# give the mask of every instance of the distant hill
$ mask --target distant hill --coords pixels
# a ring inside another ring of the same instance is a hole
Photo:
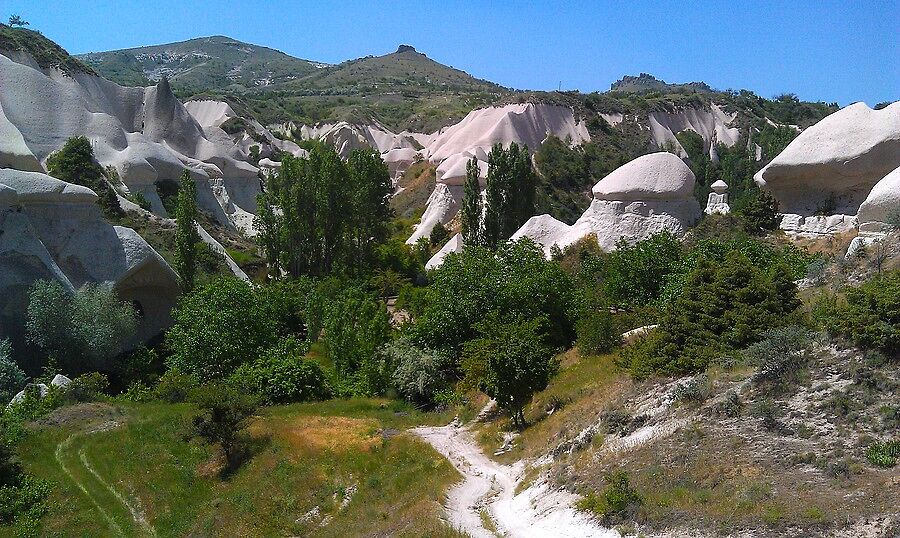
[[[92,67],[104,77],[124,85],[144,85],[157,81],[164,76],[169,78],[174,90],[182,95],[210,91],[241,91],[253,88],[277,85],[312,73],[326,64],[296,58],[274,49],[242,42],[223,36],[210,36],[175,43],[79,55],[79,59]]]
[[[663,81],[647,73],[641,73],[637,76],[632,76],[626,75],[621,79],[611,84],[610,91],[624,92],[628,93],[654,91],[664,93],[688,90],[699,92],[709,93],[715,91],[710,86],[703,82],[697,82],[674,84]]]
[[[225,98],[243,104],[263,123],[274,123],[292,120],[311,123],[329,120],[367,121],[376,119],[397,129],[413,129],[431,131],[458,120],[473,108],[488,104],[509,91],[499,85],[476,78],[460,70],[435,62],[409,45],[401,45],[396,52],[381,56],[369,56],[332,65],[296,58],[273,49],[245,43],[223,36],[213,36],[176,43],[78,55],[79,59],[105,77],[124,85],[148,85],[165,76],[169,79],[174,90],[181,98],[202,97]]]

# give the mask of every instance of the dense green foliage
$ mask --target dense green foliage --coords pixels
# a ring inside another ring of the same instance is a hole
[[[845,290],[846,302],[840,302],[835,298],[823,298],[817,305],[816,314],[819,322],[832,333],[846,337],[862,348],[879,350],[889,357],[900,357],[900,271],[891,271],[879,275],[857,287],[850,287]]]
[[[176,222],[175,243],[175,269],[178,274],[181,287],[183,292],[188,293],[194,288],[197,269],[197,243],[201,241],[196,228],[197,209],[196,202],[196,184],[189,171],[184,171],[181,177],[181,182],[177,197],[177,203],[175,213]]]
[[[494,145],[488,157],[488,167],[483,204],[478,188],[478,168],[473,159],[467,166],[467,174],[465,182],[461,216],[464,241],[466,245],[477,245],[495,249],[503,241],[507,239],[527,220],[535,214],[537,180],[531,165],[530,155],[527,147],[518,145],[513,142],[506,150],[499,144]]]
[[[89,188],[96,192],[99,198],[98,204],[106,217],[113,218],[123,215],[123,211],[119,203],[114,190],[109,185],[104,177],[104,171],[94,158],[93,149],[88,139],[83,136],[69,138],[60,150],[51,154],[47,159],[47,168],[50,175],[64,181]]]
[[[282,267],[294,278],[303,275],[324,276],[345,268],[355,275],[371,270],[376,258],[376,246],[387,238],[387,222],[391,214],[388,202],[392,187],[387,167],[376,152],[359,150],[353,152],[345,164],[333,149],[322,144],[313,144],[308,160],[285,156],[278,173],[269,177],[266,193],[259,198],[259,215],[256,219],[264,252],[272,268],[271,275],[277,277]]]
[[[701,371],[721,353],[728,350],[740,349],[759,340],[766,329],[789,324],[800,303],[789,269],[781,263],[766,272],[740,251],[732,250],[720,263],[702,255],[682,283],[680,291],[664,311],[657,330],[641,343],[627,348],[622,355],[622,363],[636,376],[643,377],[653,373],[675,375]]]
[[[336,370],[352,393],[363,394],[379,394],[388,386],[391,373],[379,359],[378,349],[389,340],[391,329],[387,312],[383,304],[371,294],[359,288],[351,287],[342,291],[333,298],[326,311],[324,324],[327,355]]]
[[[95,370],[108,370],[112,368],[111,360],[121,352],[124,345],[133,335],[136,325],[134,310],[130,304],[121,302],[111,288],[100,285],[86,285],[71,294],[57,281],[37,281],[30,290],[26,326],[29,340],[43,351],[45,357],[34,357],[31,362],[24,364],[25,370],[33,373],[39,371],[45,359],[53,361],[61,367],[62,371],[70,375]]]
[[[554,350],[545,343],[545,322],[542,318],[502,320],[495,312],[476,326],[478,337],[465,343],[462,362],[468,378],[476,382],[483,391],[496,400],[500,407],[509,412],[515,425],[521,428],[525,426],[524,407],[530,401],[533,394],[546,388],[550,378],[557,371],[558,365],[554,358]]]
[[[558,263],[546,260],[541,249],[527,238],[514,242],[502,243],[494,253],[483,247],[468,247],[462,253],[449,255],[442,266],[432,274],[432,282],[426,294],[426,306],[410,331],[411,337],[420,345],[433,349],[441,349],[457,354],[462,348],[463,343],[478,336],[476,326],[493,311],[503,320],[545,318],[549,344],[556,346],[566,346],[574,340],[574,319],[577,308],[573,281],[561,268]]]
[[[297,342],[293,339],[287,338],[279,343],[276,347],[264,353],[257,361],[242,364],[230,377],[230,383],[243,390],[248,391],[260,397],[263,402],[271,404],[278,404],[326,399],[332,395],[324,372],[319,363],[303,358],[309,346]]]
[[[167,358],[168,366],[187,374],[192,374],[202,381],[207,381],[227,378],[240,364],[258,358],[262,351],[271,347],[276,340],[276,322],[270,315],[265,304],[249,284],[233,278],[221,278],[200,286],[192,293],[182,297],[173,313],[174,324],[166,334],[166,345],[172,354]]]
[[[8,401],[20,390],[25,386],[26,378],[24,373],[20,367],[12,360],[12,352],[9,340],[4,339],[0,339],[0,405]]]
[[[611,473],[605,477],[607,486],[601,494],[590,492],[579,501],[578,505],[580,509],[592,512],[599,516],[608,524],[623,520],[633,519],[637,511],[643,503],[643,496],[630,485],[628,475],[623,471],[619,470]]]
[[[388,365],[396,365],[393,374],[393,382],[399,393],[411,401],[419,404],[426,405],[432,404],[437,393],[446,387],[448,376],[448,371],[452,366],[452,361],[450,356],[444,352],[416,347],[408,338],[400,338],[382,347],[380,353]]]

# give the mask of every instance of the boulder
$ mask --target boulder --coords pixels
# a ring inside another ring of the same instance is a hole
[[[896,102],[880,110],[872,110],[864,103],[855,103],[828,116],[799,134],[780,154],[754,176],[756,183],[773,194],[780,204],[781,212],[806,217],[825,211],[829,214],[856,215],[862,203],[879,180],[900,165],[900,102]]]
[[[865,200],[861,205],[857,217],[861,230],[868,229],[882,228],[891,218],[900,216],[900,165],[884,177],[874,186]]]

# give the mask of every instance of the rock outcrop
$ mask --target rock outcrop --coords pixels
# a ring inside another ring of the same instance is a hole
[[[157,183],[178,180],[184,170],[189,170],[198,181],[198,202],[201,208],[213,214],[224,224],[247,228],[250,224],[259,187],[256,167],[244,161],[244,157],[232,141],[207,136],[203,128],[175,97],[166,79],[149,88],[125,88],[87,72],[66,73],[54,68],[41,68],[27,53],[0,51],[0,162],[0,166],[43,173],[47,157],[73,136],[86,136],[91,142],[95,156],[102,165],[115,168],[127,191],[143,194],[158,214],[166,215],[157,191]]]
[[[177,276],[165,261],[132,229],[111,225],[102,218],[95,193],[87,188],[63,182],[41,173],[0,168],[0,300],[0,332],[11,336],[21,331],[29,287],[38,279],[56,280],[71,291],[87,283],[103,283],[112,286],[122,300],[133,302],[140,315],[137,339],[144,340],[157,334],[171,323],[170,312],[179,293]]]
[[[433,255],[425,265],[426,270],[432,270],[441,266],[448,254],[462,252],[464,245],[461,234],[456,233],[434,256]]]
[[[602,250],[613,250],[620,239],[635,243],[663,230],[682,235],[701,215],[700,206],[693,197],[694,175],[681,159],[671,153],[659,152],[640,157],[618,168],[595,185],[593,189],[594,198],[590,206],[571,227],[547,215],[532,217],[513,235],[513,239],[528,237],[540,244],[548,256],[553,247],[564,248],[589,235],[595,236]]]
[[[900,218],[900,165],[883,178],[874,186],[865,200],[860,206],[857,218],[861,231],[881,231],[888,224],[897,225],[890,220]]]
[[[789,226],[799,227],[800,232],[809,227],[821,227],[816,219],[808,223],[806,218],[818,214],[847,216],[847,221],[859,211],[861,205],[877,182],[900,165],[900,102],[896,102],[880,110],[872,110],[864,103],[856,103],[828,116],[799,134],[788,146],[754,177],[757,184],[774,195],[786,217],[782,227]]]

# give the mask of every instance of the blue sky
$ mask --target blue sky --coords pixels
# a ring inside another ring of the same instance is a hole
[[[46,2],[35,0],[3,0],[1,18],[17,13],[73,54],[171,42],[218,34],[278,49],[295,56],[332,63],[363,56],[390,53],[401,43],[411,44],[435,60],[510,87],[526,89],[554,89],[605,90],[622,75],[648,72],[668,81],[683,82],[702,80],[717,88],[748,88],[766,97],[790,91],[807,100],[835,101],[843,105],[862,100],[870,104],[900,98],[900,0],[835,2],[798,0],[781,2],[732,0],[726,2],[606,1],[515,2],[391,1],[307,2],[159,0],[136,2],[102,0]]]

